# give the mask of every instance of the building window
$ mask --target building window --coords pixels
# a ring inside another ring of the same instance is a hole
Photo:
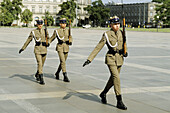
[[[25,9],[27,9],[27,6],[24,6]]]
[[[150,16],[153,16],[153,12],[150,12]]]
[[[39,13],[42,13],[42,7],[39,7]]]
[[[153,10],[155,8],[152,6],[150,6],[150,10]]]
[[[46,11],[49,12],[49,7],[50,6],[46,7]]]
[[[32,12],[35,13],[35,6],[32,6]]]
[[[88,4],[88,0],[86,0],[85,3],[86,6]]]
[[[55,7],[53,7],[53,13],[57,13],[57,8]]]
[[[81,4],[81,0],[77,0],[79,4],[80,2]]]
[[[78,14],[81,14],[81,9],[79,9],[77,10]]]

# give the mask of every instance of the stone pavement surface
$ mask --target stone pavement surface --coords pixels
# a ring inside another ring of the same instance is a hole
[[[115,95],[112,88],[107,96],[108,103],[107,105],[101,104],[99,96],[98,96],[104,87],[110,75],[107,67],[104,63],[104,58],[108,48],[104,47],[91,64],[83,68],[82,65],[101,38],[104,30],[80,29],[72,29],[72,33],[74,40],[73,45],[70,49],[69,58],[68,56],[67,65],[68,75],[71,81],[69,84],[62,81],[63,77],[61,72],[60,75],[60,80],[55,80],[54,74],[59,64],[59,59],[55,47],[57,40],[54,41],[48,49],[48,53],[44,68],[45,84],[44,86],[38,84],[35,80],[34,76],[37,67],[35,58],[33,51],[34,42],[33,40],[23,53],[18,54],[19,49],[22,47],[32,29],[30,28],[0,28],[0,113],[170,113],[170,39],[170,33],[135,32],[127,31],[127,38],[129,57],[126,59],[121,71],[121,84],[124,102],[128,108],[127,112],[116,108],[116,102]],[[51,36],[54,29],[48,29]]]

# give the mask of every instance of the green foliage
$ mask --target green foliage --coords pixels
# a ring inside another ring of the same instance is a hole
[[[48,11],[44,14],[46,15],[44,16],[42,17],[44,20],[45,23],[45,17],[46,16],[47,22],[47,26],[52,26],[54,22],[54,19],[53,18]]]
[[[13,16],[10,12],[7,11],[9,10],[7,10],[3,8],[2,8],[1,12],[2,11],[0,14],[0,21],[3,25],[8,26],[10,26],[12,23],[14,19]]]
[[[92,5],[88,5],[85,9],[84,7],[84,10],[87,10],[90,15],[90,17],[89,17],[92,22],[93,20],[93,26],[97,25],[98,26],[104,23],[105,23],[105,22],[110,16],[110,9],[106,8],[105,7],[102,1],[103,0],[98,0],[93,2],[92,1]]]
[[[11,12],[13,15],[15,20],[18,20],[19,19],[18,15],[19,16],[20,13],[21,15],[22,9],[21,8],[23,7],[22,0],[12,0],[12,8]]]
[[[63,2],[63,4],[58,5],[62,8],[61,9],[57,15],[60,15],[61,18],[66,18],[67,19],[67,23],[69,23],[69,19],[71,19],[73,21],[75,17],[76,19],[76,11],[75,13],[76,6],[76,2],[75,4],[74,0],[69,0],[71,1]],[[79,7],[78,8],[79,10]]]
[[[157,2],[155,1],[160,2],[163,4],[156,5],[155,11],[156,9],[156,14],[154,18],[155,18],[156,22],[161,21],[163,21],[163,24],[170,25],[170,1],[168,0],[155,0],[153,1]],[[159,16],[159,19],[156,17]]]
[[[156,2],[161,3],[166,0],[152,0],[152,2]]]
[[[22,10],[21,9],[22,5],[23,7],[22,0],[11,0],[13,1],[7,0],[3,0],[3,2],[1,2],[0,12],[2,13],[0,13],[1,19],[1,23],[3,19],[3,24],[6,25],[11,25],[9,24],[13,22],[13,20],[17,20],[19,19],[18,15],[19,17],[19,13],[20,15]]]
[[[28,27],[28,23],[32,21],[33,20],[32,16],[33,16],[32,12],[28,9],[25,9],[21,14],[21,22],[27,23],[26,24]]]

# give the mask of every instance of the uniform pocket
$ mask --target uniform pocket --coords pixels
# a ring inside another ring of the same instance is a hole
[[[116,43],[118,41],[114,38],[113,38],[109,40],[110,43],[113,47]]]
[[[115,56],[112,54],[106,54],[105,63],[109,65],[116,65],[115,60]]]

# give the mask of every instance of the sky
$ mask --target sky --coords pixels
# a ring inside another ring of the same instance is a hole
[[[123,0],[123,3],[138,3],[151,2],[153,0]],[[102,0],[104,4],[109,2],[113,2],[112,1],[116,3],[121,3],[122,0]],[[92,2],[94,1],[96,0],[92,0]]]

